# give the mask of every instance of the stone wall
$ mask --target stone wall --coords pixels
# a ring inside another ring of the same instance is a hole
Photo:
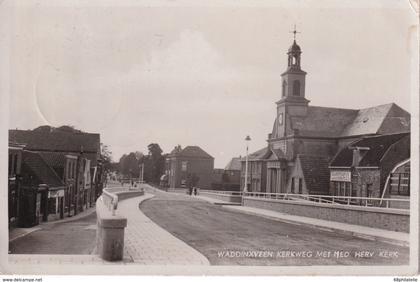
[[[238,195],[219,194],[215,193],[207,192],[200,192],[199,195],[215,199],[227,202],[236,203],[241,203],[242,199],[242,197]]]
[[[342,205],[335,205],[311,202],[301,202],[281,200],[259,199],[248,197],[244,197],[244,205],[246,206],[264,209],[271,210],[292,215],[311,217],[319,219],[333,221],[350,224],[359,225],[388,230],[409,233],[409,210],[403,210],[387,209],[371,207],[352,206]]]

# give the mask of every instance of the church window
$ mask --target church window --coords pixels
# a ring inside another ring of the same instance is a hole
[[[283,113],[280,113],[278,117],[278,121],[279,125],[283,125]]]
[[[295,193],[295,179],[296,178],[292,177],[291,182],[291,193]]]
[[[298,182],[299,187],[298,185],[299,193],[300,194],[302,194],[303,190],[302,178],[299,178],[299,184]]]
[[[293,95],[296,96],[300,96],[300,84],[299,80],[295,80],[293,83]]]
[[[283,81],[282,88],[282,97],[285,97],[286,95],[287,82],[285,81]]]

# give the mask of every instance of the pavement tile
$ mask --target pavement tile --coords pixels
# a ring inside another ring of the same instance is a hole
[[[125,230],[125,241],[127,252],[133,259],[134,263],[141,262],[148,264],[160,265],[164,264],[191,265],[191,264],[200,265],[210,265],[206,257],[156,224],[143,214],[139,208],[139,204],[143,201],[151,198],[154,196],[147,193],[143,196],[124,200],[119,203],[118,209],[120,213],[127,217],[128,224]]]

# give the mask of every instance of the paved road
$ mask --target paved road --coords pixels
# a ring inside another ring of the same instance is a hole
[[[16,239],[9,244],[9,248],[12,254],[91,254],[95,246],[96,234],[96,214],[95,212],[85,217],[74,221],[67,222],[43,224],[41,225],[42,229],[31,233],[21,238]]]
[[[408,248],[363,239],[347,235],[312,228],[308,226],[281,222],[229,210],[225,208],[183,195],[173,193],[157,192],[155,197],[142,203],[140,209],[156,223],[206,256],[212,265],[358,265],[374,264],[379,265],[395,265],[408,264],[409,252]],[[361,255],[366,256],[372,255],[372,257],[361,257]]]

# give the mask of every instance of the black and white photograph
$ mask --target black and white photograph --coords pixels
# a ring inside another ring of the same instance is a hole
[[[5,188],[1,189],[2,217],[0,272],[6,275],[262,275],[371,275],[414,276],[418,272],[419,102],[418,2],[390,0],[352,1],[348,0],[296,1],[283,0],[199,1],[175,0],[9,1],[0,1],[0,104],[2,136],[0,178]]]

